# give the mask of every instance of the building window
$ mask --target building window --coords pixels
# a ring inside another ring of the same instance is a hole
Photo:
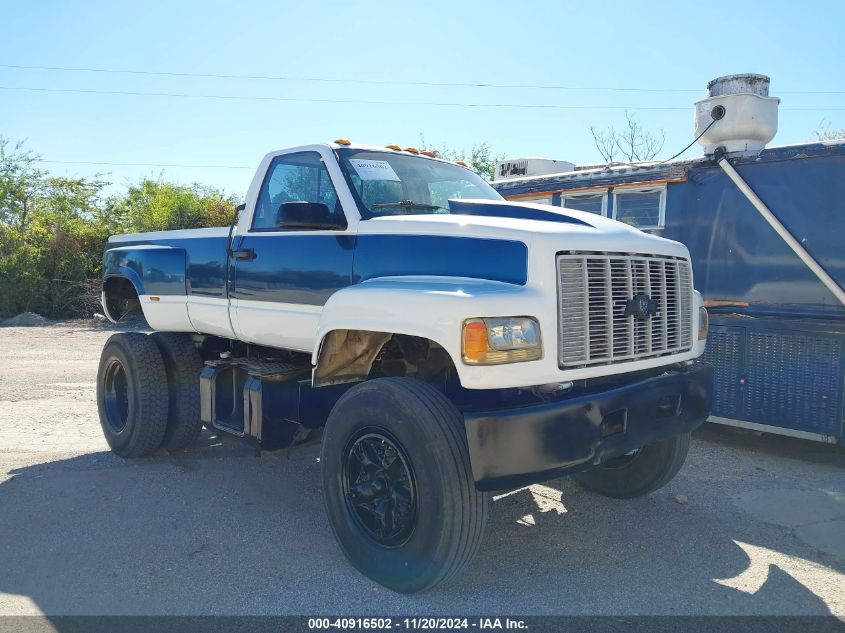
[[[540,196],[536,197],[532,197],[522,198],[518,201],[523,202],[527,202],[539,204],[545,204],[550,205],[552,204],[552,200],[551,196]]]
[[[619,188],[613,190],[613,218],[641,229],[662,229],[665,225],[665,201],[666,189],[664,185],[659,187],[637,188]]]
[[[603,216],[607,216],[607,199],[608,197],[606,189],[601,191],[592,191],[588,193],[566,194],[562,194],[561,198],[563,207],[569,209],[583,211]]]

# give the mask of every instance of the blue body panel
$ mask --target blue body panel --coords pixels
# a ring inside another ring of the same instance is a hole
[[[489,203],[474,202],[467,202],[459,200],[449,200],[450,215],[464,215],[523,219],[589,226],[587,222],[562,213],[557,213],[553,211],[521,206],[504,206],[494,201]]]
[[[104,255],[104,276],[124,276],[133,281],[139,294],[164,295],[195,295],[226,298],[227,254],[227,237],[215,236],[180,239],[132,240],[108,243]],[[150,279],[162,280],[151,286]],[[140,246],[145,248],[131,248]]]
[[[363,235],[358,237],[354,266],[354,281],[358,282],[377,277],[408,275],[426,275],[475,278],[524,285],[527,280],[527,246],[521,241],[443,236],[408,235]]]
[[[301,235],[294,232],[284,234],[256,232],[237,238],[233,246],[235,250],[253,248],[256,257],[250,261],[233,260],[228,296],[248,300],[313,305],[324,305],[333,292],[352,284],[377,277],[411,275],[467,277],[524,285],[527,280],[527,246],[519,241],[431,235],[411,235],[393,234],[356,236],[351,234]],[[175,239],[138,240],[108,244],[105,256],[105,276],[125,276],[134,282],[140,294],[187,295],[225,298],[227,294],[227,237],[216,236]]]
[[[236,240],[235,249],[253,248],[256,258],[250,261],[234,260],[230,295],[237,299],[323,306],[333,293],[351,284],[355,235],[300,235],[293,232],[284,234],[251,233]]]
[[[123,277],[131,280],[139,295],[149,294],[156,295],[186,295],[186,254],[184,249],[162,245],[156,248],[135,249],[122,247],[107,250],[104,256],[103,277]]]

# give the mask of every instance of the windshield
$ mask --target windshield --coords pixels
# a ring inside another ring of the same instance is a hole
[[[342,170],[364,218],[387,215],[412,214],[441,214],[449,212],[448,199],[475,199],[504,200],[486,181],[472,171],[451,163],[398,153],[343,148],[336,150]]]

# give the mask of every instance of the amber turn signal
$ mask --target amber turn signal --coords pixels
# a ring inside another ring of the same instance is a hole
[[[486,358],[488,350],[488,337],[486,325],[481,319],[473,319],[465,322],[463,330],[463,356],[466,361],[476,363],[482,362]]]

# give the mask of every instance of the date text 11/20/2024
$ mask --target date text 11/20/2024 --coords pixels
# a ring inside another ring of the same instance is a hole
[[[487,630],[525,630],[529,627],[524,620],[515,618],[485,617],[472,618],[456,617],[406,617],[402,618],[378,617],[352,617],[346,618],[309,618],[307,624],[308,630],[362,630],[367,629],[376,631],[383,630],[403,629],[410,630],[466,630],[470,629]]]

